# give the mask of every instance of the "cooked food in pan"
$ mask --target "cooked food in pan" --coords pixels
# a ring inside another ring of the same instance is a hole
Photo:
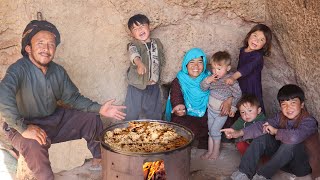
[[[105,142],[112,148],[118,150],[129,152],[160,152],[172,150],[183,146],[187,144],[188,140],[184,137],[178,134],[175,130],[170,124],[166,124],[155,122],[137,122],[133,121],[129,122],[129,126],[126,128],[117,128],[111,131],[107,131],[104,138]]]

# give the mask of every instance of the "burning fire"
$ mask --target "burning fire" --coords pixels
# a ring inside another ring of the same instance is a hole
[[[150,162],[146,162],[143,164],[144,180],[166,180],[166,175],[165,171],[164,162],[163,160],[159,160],[159,161]]]

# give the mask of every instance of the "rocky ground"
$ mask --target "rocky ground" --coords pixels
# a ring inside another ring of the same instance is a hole
[[[230,180],[230,176],[233,171],[237,170],[240,161],[240,157],[233,144],[231,143],[223,143],[222,147],[222,151],[220,156],[217,160],[213,161],[209,160],[201,160],[200,155],[205,152],[205,150],[194,148],[192,149],[191,154],[190,180]],[[72,170],[60,172],[55,174],[55,180],[98,180],[102,179],[101,172],[94,172],[87,170],[91,163],[85,162],[82,166],[72,169]],[[14,180],[17,164],[17,160],[4,150],[0,150],[0,174],[1,180]],[[292,175],[279,171],[271,180],[311,180],[311,177],[309,176],[297,178]]]

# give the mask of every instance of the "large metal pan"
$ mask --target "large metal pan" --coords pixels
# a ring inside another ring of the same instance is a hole
[[[146,155],[165,154],[184,149],[191,145],[194,139],[194,135],[192,131],[189,129],[181,125],[171,122],[169,122],[161,120],[155,120],[143,119],[145,120],[140,120],[126,121],[116,124],[110,126],[103,130],[102,134],[101,132],[100,142],[102,146],[102,147],[114,152],[127,155],[142,155],[140,156]],[[178,148],[172,150],[159,152],[131,152],[123,151],[118,149],[112,148],[109,144],[105,142],[105,135],[107,131],[112,131],[117,128],[126,128],[129,126],[128,122],[156,122],[162,124],[168,125],[174,128],[179,135],[183,136],[188,140],[187,144]]]

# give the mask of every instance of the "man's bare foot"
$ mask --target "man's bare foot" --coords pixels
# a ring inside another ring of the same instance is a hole
[[[201,155],[200,158],[203,160],[209,159],[209,157],[210,157],[212,153],[208,151],[207,152]]]
[[[89,170],[94,171],[98,171],[102,169],[101,163],[101,159],[95,158],[94,157],[91,161],[91,167],[90,165]]]

